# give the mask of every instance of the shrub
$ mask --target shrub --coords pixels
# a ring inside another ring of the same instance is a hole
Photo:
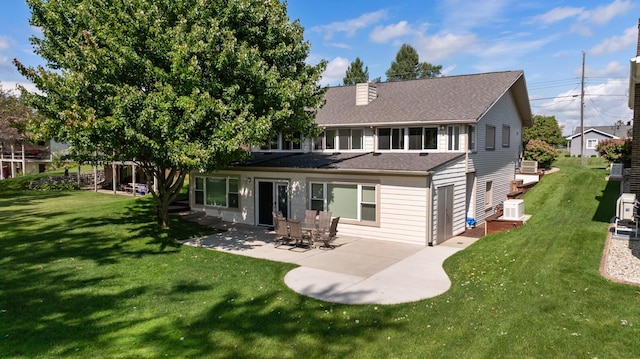
[[[553,162],[556,158],[559,152],[546,142],[541,140],[532,139],[528,141],[525,147],[524,156],[525,160],[533,160],[538,161],[540,167],[545,168],[550,167]]]
[[[610,139],[599,141],[596,146],[596,150],[600,156],[612,164],[614,162],[623,163],[624,167],[630,167],[631,163],[631,158],[632,140],[629,138],[625,139]]]
[[[29,189],[33,190],[42,191],[59,191],[74,190],[79,189],[77,182],[68,177],[59,176],[55,177],[48,177],[33,181],[29,184]]]

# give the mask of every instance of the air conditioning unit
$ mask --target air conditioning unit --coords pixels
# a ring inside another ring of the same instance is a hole
[[[503,206],[503,214],[502,218],[508,220],[522,220],[524,217],[524,201],[521,199],[512,199],[504,201]]]
[[[520,169],[520,173],[525,174],[537,174],[538,168],[538,163],[537,161],[529,160],[522,160],[521,163]]]
[[[616,217],[621,220],[625,220],[632,221],[634,220],[634,206],[636,198],[636,195],[632,193],[624,193],[617,199]]]

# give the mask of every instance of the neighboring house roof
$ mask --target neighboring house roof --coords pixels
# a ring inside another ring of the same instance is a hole
[[[371,84],[377,88],[377,98],[365,105],[356,105],[356,86],[333,87],[328,89],[325,96],[326,103],[318,112],[315,119],[319,126],[356,126],[368,125],[372,126],[406,124],[423,124],[431,122],[435,124],[450,123],[475,123],[506,93],[511,91],[524,126],[531,126],[532,120],[530,104],[523,71],[511,71],[431,78],[418,80],[391,82]]]
[[[616,138],[625,138],[629,137],[629,133],[633,130],[633,126],[629,125],[612,125],[610,126],[593,126],[585,129],[584,133],[587,134],[591,132],[595,132],[607,137]],[[565,137],[569,140],[574,139],[572,138],[580,137],[581,133],[580,128],[577,128],[571,136]]]
[[[428,172],[459,157],[464,156],[464,153],[400,153],[392,152],[378,153],[369,152],[365,153],[336,153],[332,154],[314,153],[253,153],[253,157],[249,160],[232,167],[253,169],[264,168],[281,168],[307,170],[312,169],[355,170],[396,171]]]

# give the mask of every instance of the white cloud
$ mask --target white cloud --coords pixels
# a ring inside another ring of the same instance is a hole
[[[463,52],[467,52],[472,45],[477,41],[477,36],[473,34],[464,34],[458,35],[450,33],[438,34],[430,36],[420,36],[415,41],[415,48],[419,55],[420,61],[426,61],[432,63],[445,59],[450,58],[455,54],[459,54]]]
[[[630,0],[616,0],[608,5],[598,7],[593,10],[587,11],[581,14],[580,18],[583,20],[600,25],[605,24],[612,20],[616,16],[628,13],[634,6]]]
[[[40,93],[40,92],[33,83],[28,82],[8,81],[2,81],[0,84],[1,85],[3,90],[6,91],[10,92],[14,94],[19,94],[19,91],[17,86],[20,85],[30,92],[35,92]]]
[[[7,36],[0,36],[0,50],[4,50],[8,48],[9,48],[9,44],[10,40]]]
[[[387,17],[387,10],[380,10],[375,12],[365,13],[357,18],[313,27],[311,30],[320,33],[324,33],[324,39],[327,40],[331,39],[335,33],[345,33],[346,37],[351,37],[355,35],[356,31],[367,27]]]
[[[546,24],[550,24],[570,18],[576,17],[584,13],[584,8],[566,7],[559,7],[551,10],[543,14],[539,15],[533,17],[529,22]]]
[[[410,34],[414,31],[407,21],[400,21],[399,23],[385,26],[377,26],[371,33],[369,37],[372,41],[379,43],[387,43],[390,39],[400,37],[405,35]]]
[[[350,49],[353,47],[349,45],[344,43],[334,43],[336,42],[332,43],[325,44],[326,46],[338,48],[345,49]]]
[[[588,66],[585,67],[585,76],[595,78],[606,78],[610,77],[623,78],[626,83],[628,81],[626,76],[628,76],[629,68],[628,64],[624,65],[616,61],[610,61],[604,68],[598,69],[592,68]],[[576,68],[573,75],[581,76],[581,68]]]
[[[595,55],[599,55],[611,53],[630,47],[636,44],[637,38],[637,31],[638,31],[636,27],[632,27],[625,30],[623,35],[619,36],[614,36],[610,38],[604,40],[590,49],[589,53]]]
[[[329,61],[320,81],[321,86],[331,85],[335,85],[341,83],[346,73],[346,71],[350,63],[348,59],[340,57],[337,57],[330,61]]]
[[[513,6],[512,1],[506,0],[478,0],[474,1],[460,0],[448,0],[441,3],[441,13],[446,16],[442,21],[443,26],[447,29],[442,29],[449,32],[462,32],[479,26],[485,27],[489,21],[494,24],[502,21],[503,12]]]
[[[633,116],[633,112],[628,108],[625,96],[627,92],[627,81],[622,81],[615,79],[610,79],[603,83],[585,86],[584,126],[600,126],[613,125],[619,120],[626,122],[631,120]],[[564,126],[563,134],[567,135],[573,133],[575,129],[579,127],[581,123],[580,116],[580,88],[576,88],[559,94],[552,100],[543,103],[537,106],[532,106],[535,114],[551,116],[555,116],[561,126]]]

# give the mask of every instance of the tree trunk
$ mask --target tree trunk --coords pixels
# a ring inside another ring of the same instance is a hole
[[[148,167],[144,169],[152,179],[154,175],[158,182],[157,187],[157,191],[151,191],[152,194],[156,203],[157,224],[160,229],[165,230],[169,228],[169,214],[168,210],[171,203],[173,202],[183,186],[187,171],[178,171],[173,169],[169,170],[159,167]]]

